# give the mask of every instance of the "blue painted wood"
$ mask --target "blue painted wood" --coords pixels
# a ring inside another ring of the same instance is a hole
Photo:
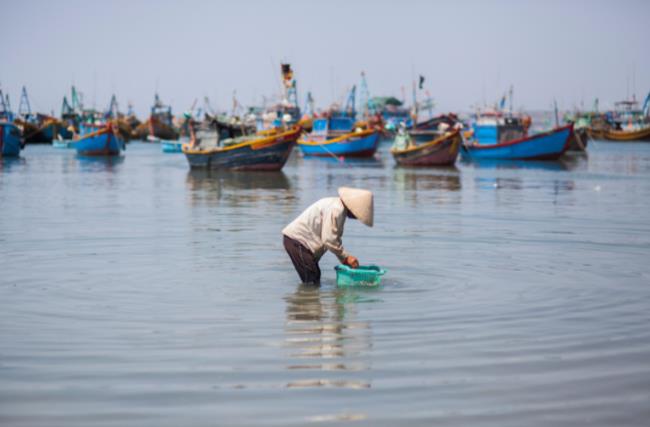
[[[352,119],[348,117],[334,117],[329,120],[329,130],[334,131],[338,131],[351,132],[353,129],[354,123]]]
[[[551,131],[538,134],[515,140],[494,144],[465,144],[462,148],[462,155],[464,159],[474,160],[487,159],[524,160],[551,160],[559,158],[568,149],[569,139],[573,131],[573,124],[555,129]]]
[[[57,129],[58,133],[59,136],[64,140],[70,140],[74,137],[73,133],[64,126],[62,126]]]
[[[356,157],[369,157],[375,154],[379,139],[379,132],[374,132],[365,136],[359,137],[354,132],[341,136],[344,138],[336,142],[331,142],[326,139],[315,145],[298,142],[300,148],[304,155],[309,156],[331,156],[329,155]],[[316,140],[307,138],[308,142]]]
[[[161,140],[161,146],[162,152],[167,153],[181,153],[182,151],[182,147],[183,141],[179,140]]]
[[[19,128],[13,124],[9,123],[0,123],[0,155],[3,157],[14,157],[19,156],[22,145],[22,136]]]
[[[476,141],[481,144],[496,144],[498,141],[498,127],[494,125],[482,125],[474,124],[473,127],[474,134],[473,136]]]
[[[97,131],[100,127],[100,126],[92,124],[84,123],[83,122],[79,124],[79,134],[80,136],[84,136],[93,132]]]
[[[104,127],[93,133],[87,134],[75,142],[74,146],[79,155],[95,156],[110,155],[118,155],[125,149],[124,142],[117,133],[112,131],[112,127]]]
[[[45,141],[52,141],[56,139],[57,133],[57,126],[54,124],[50,124],[44,127],[43,127],[42,131],[44,138]]]
[[[53,140],[52,143],[53,148],[64,148],[62,149],[71,148],[75,148],[74,145],[74,140],[68,139],[64,139],[62,140]]]

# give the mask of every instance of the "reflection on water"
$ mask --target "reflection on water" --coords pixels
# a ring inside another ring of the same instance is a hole
[[[325,375],[326,372],[368,371],[367,354],[372,346],[371,328],[368,322],[356,320],[359,297],[354,289],[340,289],[328,290],[313,286],[300,285],[296,291],[285,298],[287,304],[285,329],[287,346],[290,350],[289,355],[291,362],[287,369],[309,372],[308,378],[302,378],[291,381],[286,386],[290,388],[315,388],[328,387],[358,389],[371,388],[370,380],[359,378],[351,378],[343,372],[340,376]]]
[[[26,158],[22,157],[0,157],[0,171],[8,171],[15,168],[26,165]]]
[[[580,162],[564,159],[553,161],[533,161],[511,160],[484,159],[471,161],[467,160],[462,160],[461,162],[465,167],[489,169],[506,170],[510,169],[515,170],[536,170],[559,171],[569,171],[579,166]]]
[[[460,171],[454,166],[441,168],[424,168],[420,169],[396,167],[393,172],[395,184],[398,189],[412,191],[421,190],[425,191],[434,190],[459,191],[461,187]]]
[[[368,158],[350,158],[330,156],[313,156],[303,157],[303,161],[307,163],[313,163],[323,165],[329,168],[380,168],[384,167],[384,160],[378,155]]]
[[[246,202],[255,203],[266,200],[274,200],[291,198],[291,182],[283,172],[247,172],[202,170],[196,169],[187,171],[186,182],[192,204],[207,202],[214,202],[225,199],[235,204]]]
[[[415,207],[420,203],[433,203],[437,205],[452,205],[460,203],[460,199],[462,184],[460,171],[454,166],[450,167],[432,168],[408,168],[396,167],[392,169],[394,187],[401,198],[409,203],[411,207]]]
[[[228,188],[244,190],[259,189],[269,189],[273,190],[280,189],[286,190],[290,189],[290,182],[286,176],[282,171],[275,172],[217,171],[202,169],[190,169],[187,174],[187,181],[191,190],[206,189],[214,188],[216,185]]]
[[[541,189],[550,188],[555,193],[570,191],[575,188],[575,182],[572,180],[558,180],[556,179],[548,181],[527,181],[514,177],[510,178],[502,177],[477,177],[475,179],[476,187],[482,189],[494,189],[501,190],[506,189],[510,190],[537,189]]]
[[[122,155],[118,156],[76,156],[79,171],[84,172],[114,172],[125,160],[125,156]]]
[[[647,425],[650,375],[650,267],[647,261],[650,244],[650,144],[595,143],[589,145],[589,156],[568,156],[559,169],[546,162],[492,167],[461,163],[450,169],[396,169],[386,146],[380,146],[384,167],[359,167],[291,156],[282,174],[189,172],[185,157],[164,155],[157,144],[133,143],[122,159],[79,159],[74,152],[32,145],[17,159],[3,159],[0,177],[0,421],[1,425],[88,427],[134,425],[255,425],[295,427],[313,423],[332,425],[362,419],[361,425],[541,426],[555,425],[632,426]],[[295,287],[296,274],[281,244],[280,230],[317,198],[334,195],[340,185],[367,187],[375,193],[375,225],[371,230],[354,220],[346,223],[344,243],[356,256],[389,269],[382,290],[337,289],[333,283],[336,258],[326,254],[321,263],[324,281],[322,288]]]

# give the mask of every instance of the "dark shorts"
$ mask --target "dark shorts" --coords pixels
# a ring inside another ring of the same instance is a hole
[[[284,246],[302,282],[306,284],[319,284],[321,273],[318,263],[312,252],[298,241],[283,235],[283,240]]]

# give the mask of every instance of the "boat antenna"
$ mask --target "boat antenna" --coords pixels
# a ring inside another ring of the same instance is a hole
[[[31,108],[26,88],[24,85],[22,88],[20,101],[19,103],[18,114],[19,116],[26,117],[31,115]]]
[[[514,114],[513,113],[513,86],[511,83],[509,90],[509,105],[510,115]]]
[[[636,92],[635,83],[635,76],[636,72],[635,68],[635,64],[633,64],[632,73],[632,100],[635,101],[636,101],[636,95],[635,97]]]
[[[93,73],[93,110],[96,110],[96,70],[94,70]]]

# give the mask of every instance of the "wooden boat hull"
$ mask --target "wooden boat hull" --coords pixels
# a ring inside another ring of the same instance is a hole
[[[321,142],[305,139],[298,141],[298,145],[305,156],[320,156],[365,157],[372,157],[376,152],[379,140],[379,132],[374,130],[365,130],[367,131],[349,133],[337,138],[332,139]]]
[[[546,132],[514,140],[493,144],[464,144],[462,147],[462,156],[469,160],[492,159],[515,160],[555,160],[562,156],[568,149],[570,137],[573,132],[573,124],[562,127]]]
[[[437,130],[440,125],[444,123],[451,128],[458,122],[458,118],[452,114],[443,114],[424,121],[420,122],[415,125],[415,130]]]
[[[453,165],[457,159],[460,147],[462,144],[462,138],[458,130],[452,133],[415,147],[402,150],[390,150],[397,164],[404,166],[446,166]]]
[[[57,133],[60,138],[64,140],[72,140],[74,136],[73,132],[62,126],[61,126],[57,128]]]
[[[185,154],[191,168],[200,168],[218,170],[276,171],[281,170],[287,160],[300,133],[300,128],[293,129],[273,135],[260,135],[259,139],[254,141],[241,143],[230,147],[209,149],[192,148],[189,144],[184,144],[182,149]]]
[[[578,128],[580,129],[575,129],[570,138],[568,150],[566,151],[575,152],[585,152],[588,144],[589,136],[586,128]]]
[[[22,138],[20,130],[18,127],[10,123],[0,123],[0,157],[15,157],[19,156],[22,145]]]
[[[43,128],[37,124],[29,122],[19,119],[15,120],[15,124],[22,128],[22,133],[26,144],[51,143],[52,139],[52,135],[46,135]]]
[[[146,122],[142,123],[136,128],[135,133],[138,138],[144,141],[151,141],[146,137],[151,136],[161,140],[173,140],[178,139],[179,133],[173,128],[156,117],[150,117]]]
[[[615,141],[625,142],[644,141],[650,141],[650,126],[647,128],[633,131],[600,129],[589,128],[588,132],[590,137],[593,139]]]
[[[83,136],[74,143],[74,147],[77,151],[77,154],[83,156],[110,156],[119,155],[124,148],[124,141],[120,138],[118,133],[113,131],[111,124],[110,126],[103,127],[96,131]]]

